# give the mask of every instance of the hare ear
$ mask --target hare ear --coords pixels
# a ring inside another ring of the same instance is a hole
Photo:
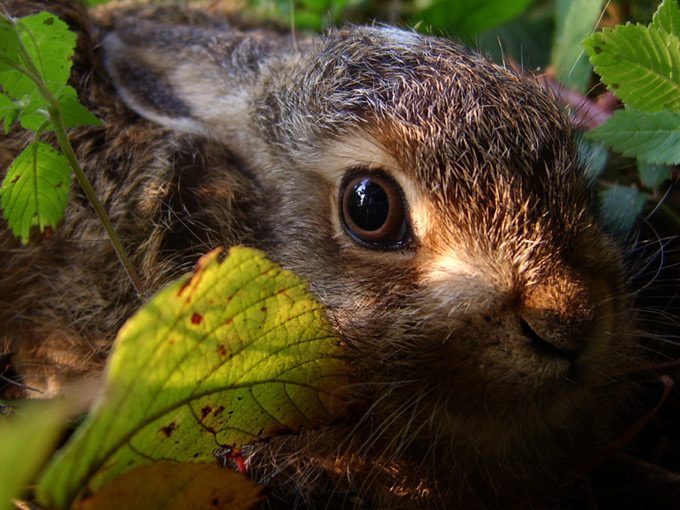
[[[235,30],[231,32],[186,26],[167,26],[140,20],[122,22],[103,40],[105,65],[122,99],[139,114],[162,125],[187,132],[204,134],[218,138],[224,138],[242,132],[248,116],[249,90],[257,80],[259,63],[267,57],[269,50],[266,41]]]

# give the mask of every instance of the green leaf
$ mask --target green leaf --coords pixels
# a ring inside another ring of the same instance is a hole
[[[640,179],[645,185],[651,188],[655,188],[660,186],[671,177],[671,168],[666,165],[661,165],[653,164],[643,161],[638,161],[638,168]]]
[[[20,19],[14,24],[5,18],[1,26],[0,35],[6,39],[8,48],[13,53],[5,57],[29,72],[35,67],[46,87],[56,98],[62,113],[66,127],[75,127],[81,125],[96,125],[100,122],[79,103],[75,90],[66,85],[72,64],[71,60],[76,39],[75,34],[69,31],[67,25],[55,16],[46,12]],[[22,127],[36,131],[44,127],[45,121],[49,119],[49,100],[39,92],[36,84],[31,76],[19,70],[6,66],[10,70],[0,73],[0,84],[9,96],[21,104],[19,116]],[[32,61],[34,67],[22,57],[17,37],[20,37]],[[5,116],[5,130],[14,118]],[[17,48],[11,45],[12,40]]]
[[[580,156],[585,163],[586,173],[587,178],[593,182],[604,172],[609,156],[608,151],[605,145],[597,141],[586,138],[579,139],[578,147]]]
[[[611,189],[605,190],[599,194],[599,198],[602,214],[601,212],[603,222],[621,232],[628,232],[633,228],[642,209],[648,197],[635,188],[624,186],[618,186]]]
[[[61,402],[32,402],[28,405],[24,404],[16,416],[6,416],[0,415],[0,438],[2,438],[2,448],[0,448],[0,510],[8,510],[16,508],[11,503],[12,498],[19,497],[22,490],[29,482],[49,455],[62,429],[62,423],[66,416],[66,412]]]
[[[46,228],[56,229],[58,223],[63,217],[70,189],[70,167],[65,157],[49,145],[41,142],[33,142],[12,163],[0,189],[0,204],[10,227],[16,236],[21,238],[23,243],[39,239]]]
[[[2,15],[0,15],[0,73],[14,68],[10,64],[19,62],[19,41],[15,26],[13,22]]]
[[[65,23],[54,15],[46,12],[42,12],[35,15],[22,18],[17,22],[22,40],[48,88],[53,92],[66,85],[72,66],[72,58],[76,42],[76,34],[70,31]]]
[[[521,63],[523,68],[541,68],[550,65],[551,49],[553,42],[552,35],[555,23],[554,10],[547,5],[539,5],[527,10],[518,17],[491,30],[486,31],[475,37],[475,44],[484,53],[490,56],[494,61],[505,62],[514,60]]]
[[[300,0],[301,5],[309,9],[316,11],[322,11],[328,8],[330,3],[326,0]]]
[[[65,509],[81,489],[95,492],[109,480],[133,468],[159,460],[195,461],[209,459],[216,445],[228,445],[233,448],[260,440],[280,431],[294,431],[326,423],[344,410],[339,388],[346,383],[346,371],[339,342],[325,316],[325,310],[307,293],[305,281],[266,259],[260,251],[239,247],[231,249],[227,258],[220,264],[216,251],[202,258],[197,272],[170,285],[149,301],[120,331],[106,371],[106,384],[101,399],[65,448],[57,456],[38,484],[38,499],[46,505]]]
[[[448,0],[436,0],[432,1],[423,1],[417,6],[423,8],[413,22],[424,22],[425,27],[432,27],[438,30],[447,32],[451,31],[464,36],[471,36],[497,26],[519,15],[531,4],[534,0],[517,0],[513,1],[501,0],[469,0],[465,2],[452,2]]]
[[[66,85],[72,64],[71,60],[76,39],[75,34],[69,31],[67,25],[57,17],[46,12],[19,19],[15,26],[5,19],[3,25],[19,32],[6,34],[8,41],[17,40],[18,33],[48,90],[57,96],[67,127],[96,123],[93,116],[79,104],[74,90]],[[36,131],[41,128],[48,118],[48,100],[38,92],[37,86],[30,76],[18,70],[10,70],[0,74],[0,84],[10,97],[24,104],[19,115],[22,127]],[[17,49],[11,59],[17,64],[30,71],[31,66],[24,60]],[[8,119],[4,120],[6,127]]]
[[[635,157],[652,163],[663,164],[674,164],[680,161],[680,147],[678,143],[680,139],[680,114],[666,111],[649,113],[629,109],[618,111],[603,125],[591,131],[588,136],[601,140],[609,146],[626,156]]]
[[[558,80],[568,88],[586,92],[592,71],[592,67],[580,43],[586,37],[591,34],[600,16],[604,0],[557,0],[555,38],[552,47],[551,64],[556,71]]]
[[[47,12],[42,12],[35,15],[19,19],[16,23],[16,29],[30,57],[47,87],[52,93],[65,85],[69,77],[72,64],[71,60],[76,41],[76,35],[68,30],[67,25],[57,17]],[[17,70],[10,70],[0,74],[0,84],[8,95],[15,99],[19,99],[32,93],[36,86],[32,79],[27,75]],[[14,63],[26,69],[31,69],[29,65],[18,51],[5,58],[10,58]]]
[[[41,96],[38,90],[35,88],[29,96],[24,96],[18,103],[25,105],[19,112],[19,119],[21,126],[25,129],[36,131],[41,130],[47,121],[50,125],[46,129],[51,129],[50,117],[47,110],[49,102]]]
[[[654,15],[652,25],[667,32],[676,36],[680,36],[680,10],[678,7],[677,0],[664,0],[659,6],[655,14]]]
[[[665,110],[680,111],[680,38],[654,26],[648,27],[629,24],[606,29],[594,34],[583,42],[597,73],[619,99],[637,109],[650,112]]]
[[[34,82],[24,73],[17,71],[9,71],[0,74],[0,84],[10,97],[22,105],[22,110],[31,113],[39,109],[46,109],[49,102],[39,92]]]
[[[87,125],[97,126],[102,124],[100,120],[87,110],[79,101],[76,90],[69,86],[64,86],[57,95],[59,105],[65,127],[69,128]]]
[[[600,140],[615,150],[626,156],[635,157],[655,164],[675,164],[680,162],[680,114],[666,111],[650,113],[628,109],[617,111],[605,124],[589,132],[588,136]]]
[[[3,122],[4,126],[4,130],[6,134],[9,132],[9,129],[15,120],[19,112],[19,108],[12,99],[7,96],[3,94],[0,94],[0,119],[4,119]]]
[[[306,10],[304,11],[296,11],[294,14],[294,22],[296,27],[305,28],[313,30],[322,30],[323,20],[321,14],[311,11]]]

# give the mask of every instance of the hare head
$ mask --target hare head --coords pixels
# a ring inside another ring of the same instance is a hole
[[[140,260],[169,278],[185,271],[185,263],[216,246],[243,243],[263,249],[269,257],[306,278],[341,336],[355,376],[350,389],[357,405],[344,425],[294,438],[281,438],[254,449],[249,460],[253,471],[268,479],[278,469],[278,491],[288,508],[295,504],[353,508],[447,508],[486,500],[490,506],[503,491],[521,499],[546,480],[557,482],[583,447],[606,441],[613,412],[620,406],[624,391],[612,382],[634,362],[637,344],[621,327],[629,310],[622,253],[600,225],[568,118],[535,79],[508,70],[447,40],[388,27],[347,27],[304,41],[262,30],[240,31],[228,25],[160,23],[151,15],[104,20],[103,62],[114,88],[103,74],[85,74],[80,87],[100,88],[107,104],[98,111],[106,124],[106,151],[95,152],[92,129],[76,137],[93,176],[104,166],[116,179],[105,185],[124,231],[134,237]],[[108,297],[109,312],[123,321],[131,306],[122,304],[126,289]],[[77,237],[83,226],[64,229]]]

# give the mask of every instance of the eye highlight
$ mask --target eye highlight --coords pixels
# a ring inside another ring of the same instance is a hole
[[[353,173],[344,181],[340,191],[340,214],[343,225],[352,238],[360,244],[366,247],[376,249],[398,249],[406,247],[407,228],[405,200],[402,191],[394,179],[383,174],[369,172]]]

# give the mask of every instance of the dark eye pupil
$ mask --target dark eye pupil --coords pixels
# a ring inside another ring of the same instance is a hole
[[[404,197],[398,184],[393,178],[381,173],[364,172],[358,175],[350,173],[345,182],[341,184],[339,202],[339,215],[345,230],[354,241],[367,248],[385,250],[393,250],[405,248],[408,231],[407,212]]]
[[[389,215],[389,199],[387,194],[383,188],[378,184],[366,178],[355,185],[347,200],[347,212],[356,226],[365,231],[374,231],[380,229],[385,223]]]

